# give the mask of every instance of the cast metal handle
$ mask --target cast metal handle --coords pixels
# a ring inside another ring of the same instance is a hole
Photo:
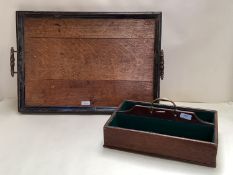
[[[165,79],[164,78],[164,52],[162,49],[160,52],[160,66],[159,64],[160,76],[161,80]]]
[[[17,73],[14,69],[15,65],[15,60],[14,53],[17,53],[17,51],[15,51],[13,47],[11,47],[10,52],[10,62],[11,76],[14,77],[14,74]]]

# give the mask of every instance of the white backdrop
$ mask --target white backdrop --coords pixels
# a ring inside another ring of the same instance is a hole
[[[0,0],[0,20],[1,24],[0,31],[0,99],[11,97],[16,97],[16,77],[12,79],[10,76],[9,65],[9,50],[11,46],[16,47],[15,20],[15,10],[21,10],[76,11],[163,11],[163,16],[162,44],[165,52],[165,78],[161,83],[161,96],[170,98],[176,101],[211,102],[233,101],[233,0],[194,0],[190,1],[184,0],[82,0],[84,1],[75,0]]]

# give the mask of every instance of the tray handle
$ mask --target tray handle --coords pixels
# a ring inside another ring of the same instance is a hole
[[[158,98],[154,100],[153,101],[151,107],[151,114],[153,112],[153,108],[154,104],[158,102],[159,103],[161,101],[169,102],[172,103],[173,107],[173,111],[175,116],[176,114],[176,105],[174,101],[173,103],[173,101],[166,98]]]
[[[203,120],[199,118],[196,114],[196,113],[188,111],[178,110],[177,109],[175,102],[174,102],[171,100],[164,98],[159,98],[155,99],[152,103],[151,108],[151,115],[155,109],[155,111],[159,111],[163,110],[160,108],[158,109],[153,107],[155,107],[155,103],[158,102],[162,101],[169,102],[173,104],[173,113],[176,118],[177,116],[177,114],[183,114],[184,116],[184,117],[188,115],[190,115],[196,119],[196,121],[198,121],[200,123],[210,125],[214,125],[214,124]]]
[[[14,53],[17,53],[16,49],[15,51],[13,47],[11,47],[10,52],[10,64],[11,76],[14,77],[14,74],[17,73],[14,69],[15,69],[15,60]]]
[[[159,67],[160,71],[160,77],[162,81],[164,78],[164,52],[162,49],[160,52],[160,63]]]

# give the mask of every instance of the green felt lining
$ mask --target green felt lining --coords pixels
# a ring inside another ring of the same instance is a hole
[[[210,142],[214,142],[214,125],[210,125],[195,123],[191,123],[177,121],[173,120],[169,120],[153,117],[140,116],[132,115],[127,115],[123,113],[116,112],[116,115],[110,123],[110,126],[123,128],[136,130],[156,133],[186,138]],[[206,121],[214,123],[214,113],[206,111],[197,111],[199,112],[195,112],[197,116]],[[130,104],[133,102],[125,102],[119,110],[125,110],[129,109],[136,104]]]

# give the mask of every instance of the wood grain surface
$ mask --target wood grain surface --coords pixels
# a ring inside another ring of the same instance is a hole
[[[150,133],[127,130],[116,128],[104,127],[104,146],[112,148],[119,149],[147,154],[175,159],[192,163],[213,167],[216,167],[216,162],[217,146],[214,144],[192,140],[179,138],[170,136],[162,135],[154,133]]]
[[[148,81],[152,81],[153,75],[153,39],[126,39],[122,40],[98,39],[50,39],[46,38],[38,39],[32,38],[25,40],[26,48],[25,54],[26,60],[25,70],[27,76],[25,81],[39,79],[56,79],[89,80],[125,80]],[[147,52],[143,51],[147,50]]]
[[[25,28],[28,30],[25,34],[26,37],[53,37],[58,38],[56,37],[63,38],[154,38],[154,32],[155,19],[78,19],[76,18],[72,19],[68,19],[36,18],[27,18],[25,22]]]
[[[97,106],[118,106],[124,99],[141,100],[153,100],[153,81],[154,51],[154,43],[155,23],[153,19],[69,19],[37,18],[26,18],[24,31],[25,53],[25,102],[26,106],[80,106],[81,101],[90,100],[92,105]]]
[[[153,100],[152,95],[151,86],[152,88],[152,82],[135,81],[97,80],[90,80],[92,81],[84,80],[35,80],[27,82],[25,98],[28,103],[27,106],[38,106],[46,104],[46,105],[53,106],[57,105],[60,106],[80,106],[82,101],[90,101],[92,105],[97,106],[116,106],[122,102],[122,98],[133,99],[137,100],[141,99],[143,94],[143,98],[149,101]],[[129,91],[133,89],[130,93]]]

